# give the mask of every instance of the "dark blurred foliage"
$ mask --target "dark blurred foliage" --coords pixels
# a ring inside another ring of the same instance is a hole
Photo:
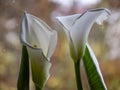
[[[120,34],[119,28],[120,26],[120,12],[119,14],[120,8],[120,0],[103,0],[99,3],[94,5],[88,6],[82,6],[82,5],[75,2],[77,0],[73,0],[73,4],[70,7],[62,6],[60,4],[48,1],[49,0],[0,0],[0,90],[16,90],[16,87],[19,70],[21,51],[21,46],[22,46],[19,40],[20,21],[24,11],[26,11],[42,19],[43,20],[53,28],[57,30],[58,32],[58,42],[56,50],[52,58],[51,59],[52,66],[50,72],[51,72],[51,76],[47,83],[45,87],[45,90],[76,90],[76,85],[75,80],[73,63],[70,57],[69,52],[69,47],[64,32],[60,30],[62,28],[56,24],[58,24],[53,16],[60,15],[69,15],[71,14],[84,12],[86,10],[92,8],[98,8],[102,7],[102,8],[106,7],[112,11],[112,14],[110,18],[107,22],[105,22],[103,26],[99,26],[95,23],[90,33],[89,39],[89,43],[90,43],[98,59],[104,78],[108,88],[108,90],[120,90],[120,77],[119,79],[120,73],[119,69],[120,67],[120,58],[118,50],[119,52],[120,44],[117,42],[120,42],[119,38]],[[81,73],[82,71],[82,76],[84,84],[84,90],[88,90],[88,88],[83,68],[82,68]],[[31,78],[31,90],[35,90],[33,88],[33,83]],[[115,17],[117,12],[117,20]],[[82,67],[84,66],[82,65],[80,66]]]

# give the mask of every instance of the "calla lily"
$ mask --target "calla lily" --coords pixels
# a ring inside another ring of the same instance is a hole
[[[22,19],[21,26],[20,38],[23,45],[25,45],[27,48],[28,53],[30,61],[31,61],[32,77],[36,87],[42,88],[45,84],[47,80],[49,77],[49,70],[51,65],[50,60],[51,57],[55,49],[57,41],[57,32],[52,30],[45,22],[38,18],[30,14],[25,12]]]
[[[57,17],[57,18],[59,21],[63,26],[64,30],[67,35],[69,41],[71,56],[75,61],[78,60],[80,60],[84,54],[85,49],[87,40],[90,30],[92,26],[95,22],[99,24],[103,24],[101,23],[109,16],[110,12],[109,10],[105,9],[92,9],[94,10],[89,10],[81,14],[77,14],[68,16]]]

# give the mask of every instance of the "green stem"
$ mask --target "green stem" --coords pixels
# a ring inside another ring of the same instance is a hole
[[[83,90],[81,81],[80,68],[80,60],[76,61],[78,62],[74,62],[75,72],[76,77],[77,89],[79,90]]]

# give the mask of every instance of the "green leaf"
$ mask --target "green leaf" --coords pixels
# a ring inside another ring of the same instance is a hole
[[[107,90],[106,86],[103,79],[99,66],[99,65],[95,56],[90,46],[87,44],[84,56],[83,57],[83,61],[87,76],[89,84],[91,90]]]
[[[22,54],[21,61],[20,70],[18,78],[17,86],[17,90],[29,90],[29,59],[27,50],[26,46],[23,46],[22,49]]]

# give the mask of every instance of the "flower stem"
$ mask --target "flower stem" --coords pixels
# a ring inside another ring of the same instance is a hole
[[[81,81],[80,68],[80,60],[76,61],[78,62],[74,62],[75,72],[76,77],[77,89],[79,90],[83,90]]]

